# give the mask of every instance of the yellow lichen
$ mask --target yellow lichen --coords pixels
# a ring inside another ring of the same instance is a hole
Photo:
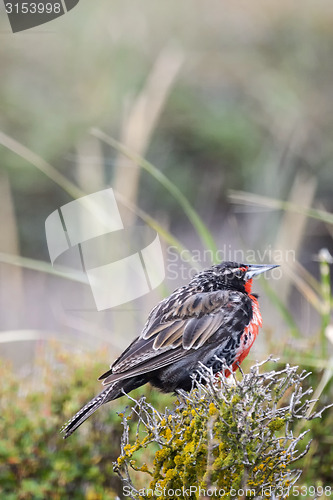
[[[273,432],[276,431],[280,430],[285,424],[285,419],[278,417],[277,418],[269,423],[267,427],[269,428],[269,430]]]
[[[292,458],[283,448],[283,441],[277,446],[275,433],[282,431],[286,423],[285,414],[276,418],[276,413],[271,413],[265,422],[265,433],[260,439],[265,439],[265,454],[258,453],[260,446],[258,435],[263,421],[256,418],[256,413],[261,404],[259,395],[255,406],[237,392],[237,387],[232,387],[223,400],[216,402],[204,397],[179,404],[173,413],[159,417],[156,427],[148,427],[147,434],[141,438],[141,431],[137,433],[140,437],[133,445],[125,445],[123,452],[124,456],[117,459],[119,468],[125,461],[135,470],[153,475],[149,487],[153,490],[158,485],[162,488],[175,489],[194,485],[203,489],[209,485],[214,485],[228,492],[233,488],[237,491],[245,477],[247,486],[259,493],[265,484],[279,484],[281,488],[286,486],[290,476],[287,467]],[[131,457],[137,451],[147,453],[142,449],[157,441],[161,449],[155,452],[153,464],[150,471],[145,463],[139,467]],[[167,499],[164,494],[158,498]],[[148,493],[144,498],[151,498]],[[229,497],[222,494],[221,498]],[[248,438],[252,432],[252,439]]]
[[[213,403],[210,403],[209,408],[209,415],[213,416],[214,415],[217,413],[218,413],[218,411],[216,407]]]

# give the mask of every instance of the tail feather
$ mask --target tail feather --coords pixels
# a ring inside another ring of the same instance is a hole
[[[114,399],[122,395],[115,383],[114,385],[108,387],[85,405],[63,426],[61,430],[64,434],[64,440],[69,436],[87,419],[99,408],[105,403]]]
[[[139,376],[131,377],[125,380],[118,380],[113,382],[105,389],[84,406],[65,424],[61,430],[64,434],[64,439],[69,436],[87,419],[99,408],[104,404],[118,398],[131,391],[141,386],[147,382],[147,375],[145,374]]]

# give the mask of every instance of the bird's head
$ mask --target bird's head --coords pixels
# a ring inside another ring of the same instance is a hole
[[[205,271],[210,275],[208,279],[215,290],[222,289],[227,289],[236,290],[248,293],[251,293],[252,279],[256,276],[264,272],[272,269],[278,267],[278,265],[268,265],[246,264],[228,261],[227,261],[220,264],[213,266],[208,270]]]

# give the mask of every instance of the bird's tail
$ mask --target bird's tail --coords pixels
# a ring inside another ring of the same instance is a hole
[[[64,434],[64,439],[71,435],[74,431],[102,405],[107,402],[117,398],[123,394],[119,388],[119,384],[114,384],[109,386],[80,409],[62,428],[61,430]]]

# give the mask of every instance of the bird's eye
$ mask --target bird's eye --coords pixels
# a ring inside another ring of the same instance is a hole
[[[238,268],[233,268],[231,271],[234,277],[241,279],[245,278],[244,277],[245,271],[246,273],[246,268],[244,267],[240,267]]]

